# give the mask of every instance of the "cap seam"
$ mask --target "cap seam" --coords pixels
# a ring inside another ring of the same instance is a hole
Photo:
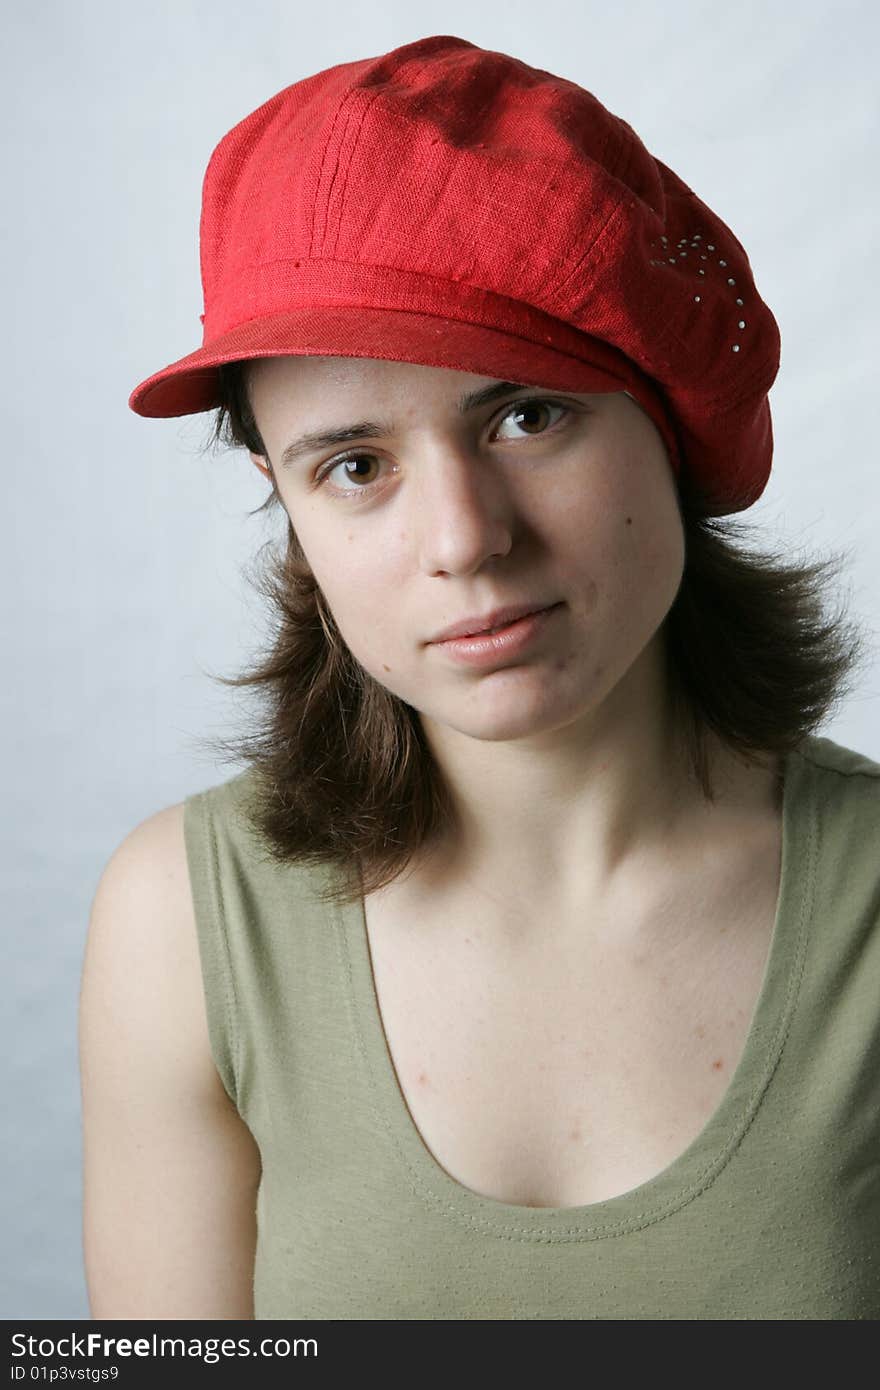
[[[335,256],[310,256],[307,261],[350,267],[355,270],[364,268],[441,284],[461,285],[466,289],[521,308],[522,302],[495,289],[466,280],[454,280],[416,269],[408,269],[373,261],[354,261]],[[734,411],[753,393],[755,385],[767,380],[769,387],[778,372],[778,363],[763,366],[745,378],[734,396],[728,390],[701,397],[703,404],[712,408],[723,402],[726,412]],[[602,343],[622,357],[627,357],[617,345],[597,333],[578,328],[547,309],[535,304],[526,306],[531,314],[539,314],[572,333],[580,333]],[[589,248],[557,288],[561,290],[589,256],[602,246],[613,224],[624,211],[623,203],[617,203]],[[298,305],[274,314],[258,313],[237,323],[235,327],[294,312],[298,309],[386,307],[357,304],[320,304],[313,301],[306,305]],[[238,270],[254,270],[301,261],[304,257],[291,255],[249,262]],[[473,321],[438,312],[434,309],[406,308],[395,306],[393,311],[404,313],[424,313],[453,322],[473,323]],[[658,365],[656,358],[644,365],[635,358],[628,358],[638,369],[669,390],[669,386],[656,373]],[[688,343],[666,326],[663,335],[680,350],[689,351]],[[480,325],[527,342],[533,341],[519,333],[487,323]],[[551,345],[557,350],[577,361],[576,355]]]
[[[326,237],[326,227],[330,200],[333,184],[338,166],[341,140],[335,147],[335,163],[333,173],[329,176],[329,185],[323,199],[323,206],[321,210],[323,225],[319,235],[317,231],[319,194],[324,183],[327,160],[334,143],[336,128],[344,108],[350,107],[355,97],[362,89],[356,82],[352,83],[340,100],[334,115],[323,149],[317,180],[317,191],[313,211],[309,245],[309,253],[310,259],[317,240],[323,242]],[[346,112],[346,127],[350,113]]]

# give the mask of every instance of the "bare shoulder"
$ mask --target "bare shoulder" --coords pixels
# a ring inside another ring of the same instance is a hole
[[[184,802],[178,802],[152,814],[130,831],[112,853],[101,875],[92,905],[86,963],[100,979],[106,1004],[117,998],[120,1007],[140,1009],[151,1017],[157,1040],[172,1036],[178,1059],[195,1083],[200,1077],[208,1092],[223,1088],[211,1057],[194,910],[184,835]]]
[[[125,836],[109,858],[96,887],[89,920],[80,991],[79,1026],[83,1139],[83,1238],[90,1303],[93,1317],[140,1318],[252,1318],[252,1282],[256,1235],[255,1205],[261,1170],[258,1145],[225,1090],[213,1060],[184,835],[184,803],[176,803],[148,817]]]

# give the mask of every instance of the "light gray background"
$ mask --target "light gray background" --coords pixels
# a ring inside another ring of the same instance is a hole
[[[79,973],[90,904],[101,869],[120,840],[144,817],[237,771],[199,751],[199,736],[229,731],[243,712],[241,697],[212,684],[205,672],[233,674],[248,662],[263,628],[242,570],[283,519],[246,518],[265,496],[261,478],[243,453],[200,454],[211,417],[146,422],[128,410],[128,394],[145,376],[201,345],[198,231],[202,177],[210,152],[230,127],[282,87],[332,64],[377,54],[430,33],[455,34],[565,76],[592,90],[733,227],[750,255],[758,286],[782,325],[782,370],[772,394],[777,445],[773,473],[762,499],[742,517],[790,550],[851,552],[843,599],[873,625],[880,594],[876,397],[878,301],[878,7],[873,3],[797,3],[786,0],[662,4],[500,0],[309,5],[251,0],[59,3],[6,7],[4,29],[5,494],[2,592],[6,662],[2,691],[7,779],[3,835],[7,1004],[5,1230],[0,1317],[87,1318],[81,1254],[79,1097],[75,1032]],[[880,678],[876,662],[823,733],[880,760]]]

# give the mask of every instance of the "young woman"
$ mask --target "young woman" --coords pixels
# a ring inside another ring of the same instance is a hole
[[[130,402],[145,417],[216,410],[215,437],[246,447],[287,517],[287,545],[263,586],[279,617],[275,642],[252,672],[230,683],[262,689],[267,712],[252,734],[230,744],[247,769],[138,825],[111,857],[95,894],[81,991],[86,1261],[93,1316],[160,1318],[862,1318],[880,1314],[880,1012],[877,1008],[880,764],[815,733],[857,662],[861,634],[822,617],[818,565],[800,569],[734,548],[715,519],[746,509],[765,487],[773,447],[767,393],[778,369],[778,332],[736,236],[620,121],[577,85],[451,36],[431,36],[374,59],[341,65],[286,88],[224,136],[207,167],[201,217],[204,345],[139,385]]]

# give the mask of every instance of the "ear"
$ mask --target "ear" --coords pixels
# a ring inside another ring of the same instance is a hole
[[[254,464],[267,478],[272,479],[272,474],[271,469],[268,465],[268,460],[263,456],[258,455],[252,451],[248,451],[251,459]]]

